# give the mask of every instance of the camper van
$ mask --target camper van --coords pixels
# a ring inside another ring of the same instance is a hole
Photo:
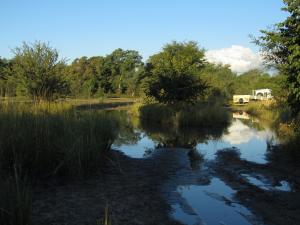
[[[269,100],[273,98],[272,94],[272,90],[270,89],[258,89],[256,90],[252,90],[252,95],[233,95],[233,103],[236,104],[245,104],[250,102],[251,101],[255,101],[259,100],[260,101]]]
[[[255,90],[252,90],[252,94],[251,99],[254,100],[269,100],[273,98],[272,94],[272,90],[270,89],[259,89]]]
[[[251,98],[251,95],[234,95],[233,98],[233,103],[236,104],[242,104],[249,103]]]

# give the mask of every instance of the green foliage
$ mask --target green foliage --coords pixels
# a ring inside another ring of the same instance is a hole
[[[68,74],[68,78],[71,88],[71,95],[75,97],[90,97],[94,95],[98,91],[100,75],[103,69],[105,61],[104,57],[94,57],[90,58],[83,57],[74,60],[70,66],[66,67],[66,73]]]
[[[117,49],[110,54],[104,57],[99,56],[90,58],[84,57],[74,60],[71,65],[66,68],[66,71],[69,76],[69,81],[71,85],[71,94],[76,97],[86,97],[101,96],[105,94],[127,94],[132,96],[136,95],[139,84],[139,77],[143,70],[142,58],[137,51]]]
[[[277,82],[278,77],[279,79],[279,75],[270,76],[269,74],[264,72],[260,70],[254,69],[256,70],[251,70],[240,75],[236,77],[234,85],[234,94],[252,94],[252,90],[259,89],[268,88],[272,90],[275,94],[278,94],[281,89],[278,83]]]
[[[68,86],[65,80],[62,75],[62,72],[65,66],[64,61],[59,59],[57,50],[53,49],[46,44],[40,42],[36,42],[31,45],[25,43],[20,47],[14,49],[14,54],[15,54],[13,66],[13,72],[18,83],[25,90],[28,95],[34,99],[40,100],[41,99],[51,100],[66,94],[68,93]]]
[[[5,97],[5,96],[9,97],[17,95],[16,94],[17,86],[15,81],[13,78],[12,73],[13,75],[12,70],[13,60],[1,59],[0,57],[0,96]]]
[[[230,70],[229,66],[215,65],[216,64],[207,63],[205,67],[203,69],[199,74],[200,78],[204,80],[209,85],[208,96],[223,96],[226,98],[231,99],[235,91],[235,88],[234,88],[237,75]]]
[[[105,56],[83,57],[76,59],[69,65],[65,65],[63,60],[58,60],[57,51],[39,41],[30,46],[26,44],[15,49],[16,57],[11,60],[0,59],[0,91],[2,96],[27,96],[40,99],[44,98],[51,100],[64,95],[77,98],[91,98],[107,96],[147,96],[149,101],[154,100],[162,103],[171,104],[187,102],[192,103],[201,97],[209,101],[216,98],[231,99],[233,94],[251,94],[252,89],[271,88],[278,101],[286,98],[286,90],[280,85],[286,81],[285,76],[281,75],[272,76],[260,70],[254,70],[238,75],[230,70],[229,66],[217,65],[206,62],[204,58],[204,50],[199,48],[195,42],[187,42],[181,43],[173,42],[164,46],[163,50],[157,54],[151,56],[146,64],[142,63],[142,58],[137,51],[118,49]]]
[[[264,30],[260,32],[264,35],[255,40],[257,44],[261,46],[264,53],[265,60],[271,65],[274,65],[282,74],[286,76],[286,86],[288,90],[288,100],[289,104],[293,110],[294,114],[297,114],[300,110],[300,9],[298,0],[283,0],[285,4],[284,11],[288,12],[289,15],[283,22],[276,24],[272,30]]]
[[[127,50],[125,51],[121,49],[117,49],[110,54],[106,58],[107,67],[110,69],[110,73],[113,79],[112,86],[114,91],[115,89],[119,93],[126,93],[128,90],[132,95],[136,87],[136,84],[141,66],[143,65],[142,58],[137,51],[131,50]]]
[[[102,113],[92,111],[88,112],[78,112],[70,106],[59,104],[19,105],[12,104],[2,104],[0,110],[0,165],[2,170],[10,172],[16,164],[23,174],[27,174],[32,177],[43,177],[57,174],[68,175],[87,175],[95,171],[101,166],[101,162],[105,154],[118,134],[118,123],[113,117]]]
[[[145,93],[147,97],[152,98],[161,103],[171,104],[175,104],[179,102],[194,102],[198,97],[202,95],[207,88],[207,84],[195,75],[203,68],[205,63],[204,56],[204,50],[198,49],[197,43],[193,42],[181,43],[174,42],[166,45],[161,52],[150,57],[147,67],[148,79],[145,86]]]

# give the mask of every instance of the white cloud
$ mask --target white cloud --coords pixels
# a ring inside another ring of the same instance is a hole
[[[237,145],[248,142],[252,139],[267,140],[274,136],[274,135],[270,130],[266,129],[267,130],[258,131],[254,129],[252,129],[244,124],[239,120],[235,120],[232,124],[228,129],[228,134],[223,135],[223,140],[227,141],[228,142],[232,145]]]
[[[237,45],[233,45],[229,48],[225,48],[217,50],[210,50],[206,52],[206,58],[209,62],[213,63],[228,64],[234,72],[241,73],[246,72],[252,69],[262,68],[262,57],[258,54],[255,53],[249,48]]]

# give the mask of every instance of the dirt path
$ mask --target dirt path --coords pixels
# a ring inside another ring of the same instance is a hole
[[[90,224],[96,225],[104,216],[105,207],[107,207],[109,212],[112,225],[129,225],[179,224],[169,218],[170,207],[164,199],[161,192],[161,185],[165,183],[169,176],[180,169],[180,159],[174,159],[179,155],[163,154],[146,159],[131,159],[114,150],[112,156],[114,165],[110,164],[105,168],[104,175],[91,179],[83,181],[81,180],[53,185],[53,181],[46,184],[36,186],[35,189],[33,207],[33,224],[40,225],[65,225],[69,224],[75,225]]]
[[[300,197],[297,180],[282,173],[271,165],[261,165],[243,160],[230,149],[219,152],[215,161],[198,161],[198,167],[194,167],[195,163],[190,157],[189,150],[185,149],[159,149],[154,152],[151,157],[144,159],[136,159],[130,158],[117,151],[112,151],[112,162],[106,165],[102,174],[92,179],[58,182],[51,181],[38,185],[34,188],[33,225],[91,225],[102,224],[100,220],[104,218],[105,207],[108,209],[111,225],[156,225],[181,224],[170,218],[171,209],[170,204],[177,202],[184,207],[187,212],[193,213],[193,209],[189,207],[175,190],[179,185],[208,185],[213,177],[217,177],[236,192],[233,199],[249,209],[257,217],[252,224],[297,225],[300,220]],[[255,176],[264,176],[271,182],[276,182],[283,179],[288,180],[292,186],[293,190],[289,192],[264,190],[250,183],[242,174],[249,174]],[[224,204],[230,204],[229,199],[224,199]]]

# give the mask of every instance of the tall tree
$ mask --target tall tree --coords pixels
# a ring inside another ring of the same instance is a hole
[[[283,22],[276,24],[272,30],[265,30],[261,31],[263,35],[254,41],[262,47],[262,51],[263,51],[266,62],[270,64],[275,66],[280,72],[286,76],[286,86],[288,90],[288,102],[292,109],[294,114],[300,113],[300,4],[299,0],[283,0],[285,7],[282,9],[290,14]]]
[[[173,41],[173,43],[165,45],[161,52],[150,57],[149,61],[146,67],[149,77],[145,87],[145,92],[148,97],[153,98],[159,102],[170,104],[174,104],[180,102],[193,102],[204,92],[207,87],[206,83],[201,80],[197,75],[205,65],[204,54],[204,50],[200,49],[199,48],[196,42],[179,43]]]
[[[59,60],[59,56],[57,50],[53,49],[47,44],[40,42],[36,42],[32,44],[23,43],[23,45],[14,49],[13,51],[15,55],[13,67],[13,71],[19,83],[24,89],[29,96],[36,100],[52,100],[67,93],[68,91],[68,84],[64,78],[64,74],[63,73],[65,65],[64,60]]]
[[[208,95],[220,95],[229,99],[231,99],[234,92],[234,83],[237,76],[235,73],[233,73],[228,65],[215,64],[207,63],[203,70],[199,73],[200,78],[207,82],[209,86],[210,86]]]
[[[138,76],[141,69],[143,65],[142,58],[137,51],[131,50],[124,50],[119,48],[114,51],[106,57],[106,62],[111,71],[111,75],[113,79],[113,89],[119,93],[124,94],[122,93],[131,92],[131,95],[135,91],[137,83]]]

